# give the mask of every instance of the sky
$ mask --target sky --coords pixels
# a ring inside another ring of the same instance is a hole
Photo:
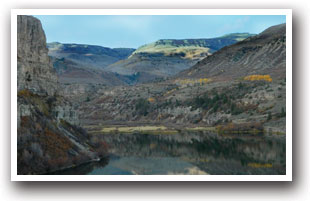
[[[278,24],[285,23],[285,15],[35,15],[41,22],[47,38],[47,42],[75,43],[80,44],[98,45],[106,47],[116,48],[120,47],[137,48],[142,45],[153,42],[160,39],[178,39],[201,38],[211,38],[220,36],[231,33],[243,33],[245,32],[257,34],[269,27]]]

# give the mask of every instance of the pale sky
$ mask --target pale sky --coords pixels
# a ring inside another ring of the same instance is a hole
[[[221,36],[230,33],[241,33],[245,32],[252,33],[259,33],[271,26],[283,23],[285,23],[285,15],[144,15],[82,15],[35,15],[42,23],[48,42],[75,43],[82,44],[97,45],[114,48],[119,47],[124,47],[137,48],[142,45],[161,39],[178,39],[201,38],[209,38]]]

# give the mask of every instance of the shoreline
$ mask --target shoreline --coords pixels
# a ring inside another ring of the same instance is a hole
[[[101,124],[96,126],[92,125],[82,127],[87,130],[89,134],[135,134],[133,133],[142,134],[154,134],[152,135],[161,134],[177,134],[183,132],[214,132],[220,135],[240,135],[244,136],[249,135],[257,135],[261,134],[274,135],[286,135],[286,133],[280,131],[276,128],[270,129],[270,127],[264,129],[259,131],[256,129],[240,130],[234,131],[236,130],[228,130],[220,131],[217,127],[213,126],[198,126],[200,125],[186,127],[182,127],[179,125],[170,126],[163,124],[162,125],[158,124],[154,125],[155,124],[143,124],[139,123],[134,125],[127,124],[116,124],[112,125],[112,124],[103,125]]]
[[[76,168],[83,165],[94,162],[98,162],[105,158],[106,158],[110,155],[108,153],[107,156],[100,158],[92,159],[81,163],[77,165],[74,164],[70,166],[66,166],[59,169],[55,170],[40,174],[38,175],[54,175],[51,173],[54,173],[60,171],[64,171],[68,169],[75,168]]]

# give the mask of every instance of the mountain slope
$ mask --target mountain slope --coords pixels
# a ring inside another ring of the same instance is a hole
[[[107,86],[111,86],[126,85],[132,82],[130,80],[128,77],[116,74],[116,73],[104,71],[104,70],[83,66],[72,60],[63,58],[59,59],[54,57],[52,57],[53,66],[56,71],[59,78],[59,82],[66,85],[75,83],[80,84],[102,84]]]
[[[108,66],[106,70],[123,74],[128,75],[136,73],[144,73],[144,80],[150,80],[157,78],[172,76],[183,70],[187,69],[192,66],[198,61],[213,53],[223,47],[229,45],[233,44],[246,38],[252,36],[252,34],[245,33],[231,34],[216,38],[206,39],[189,39],[179,40],[169,39],[161,40],[142,46],[132,53],[127,59],[119,61]]]
[[[120,125],[125,124],[129,125],[152,124],[157,125],[176,126],[182,130],[187,126],[195,128],[209,126],[216,126],[218,132],[241,132],[245,135],[247,129],[259,130],[270,133],[284,134],[286,130],[286,81],[285,77],[286,49],[286,40],[285,23],[277,26],[270,27],[260,34],[223,48],[199,62],[194,66],[170,78],[163,81],[145,83],[134,86],[126,86],[107,89],[98,93],[88,102],[81,107],[81,118],[84,125]],[[93,126],[92,129],[100,132],[103,126]],[[139,55],[148,53],[137,53],[130,58]],[[255,74],[250,80],[244,78]],[[111,113],[112,108],[117,112]]]
[[[126,58],[136,49],[128,48],[110,48],[92,45],[74,44],[63,44],[55,42],[56,43],[48,43],[47,46],[49,50],[49,56],[61,59],[62,58],[75,62],[80,65],[101,69],[103,69],[110,64]]]
[[[180,78],[201,78],[205,77],[209,78],[226,80],[233,79],[256,74],[261,75],[269,75],[273,78],[285,78],[286,46],[286,24],[279,24],[281,25],[274,26],[267,29],[258,35],[249,38],[230,46],[225,47],[204,59],[191,68],[182,72],[175,77]]]

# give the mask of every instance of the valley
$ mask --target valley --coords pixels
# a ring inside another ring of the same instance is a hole
[[[285,174],[286,106],[286,24],[273,26],[258,34],[240,33],[227,34],[219,37],[203,39],[162,39],[143,45],[138,48],[111,48],[93,45],[66,43],[47,43],[40,21],[30,16],[18,17],[20,27],[18,38],[18,154],[19,174],[253,174]]]
[[[100,130],[101,127],[119,125],[127,126],[156,125],[179,128],[190,127],[214,127],[229,124],[236,127],[245,124],[257,124],[261,131],[285,134],[286,83],[285,76],[285,37],[285,25],[279,25],[268,29],[260,34],[221,49],[202,60],[192,67],[170,77],[133,85],[108,86],[96,85],[79,93],[73,89],[68,92],[69,85],[64,86],[64,95],[79,107],[81,124],[92,130]],[[277,63],[267,61],[274,59],[277,54]],[[139,54],[139,48],[135,54]],[[238,55],[238,61],[234,55]]]

